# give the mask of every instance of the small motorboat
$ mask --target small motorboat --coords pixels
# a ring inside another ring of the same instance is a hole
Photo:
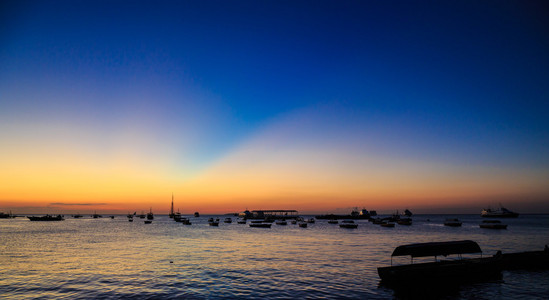
[[[272,223],[253,223],[253,222],[249,224],[250,227],[263,228],[271,228]]]
[[[129,223],[130,222],[133,222],[134,221],[133,218],[132,216],[132,218],[128,218]]]
[[[339,225],[340,228],[355,229],[358,227],[358,224],[356,223],[352,220],[343,220]]]
[[[181,223],[184,225],[192,225],[191,221],[189,220],[191,219],[185,218],[181,218]]]
[[[454,227],[458,227],[462,226],[462,222],[455,218],[451,219],[446,219],[444,223],[445,226]]]
[[[298,226],[302,228],[307,228],[308,223],[306,222],[300,222]]]
[[[230,218],[225,218],[224,223],[232,223],[232,219]]]
[[[239,224],[246,224],[247,223],[246,219],[238,219],[237,222]]]
[[[307,220],[307,223],[315,223],[315,218],[311,218]]]
[[[479,226],[480,228],[491,229],[507,229],[507,225],[506,224],[502,224],[501,221],[497,220],[484,220]]]
[[[194,217],[200,217],[200,216],[199,212],[195,212],[194,215]]]
[[[152,220],[146,220],[145,219],[144,224],[151,224],[152,222]]]

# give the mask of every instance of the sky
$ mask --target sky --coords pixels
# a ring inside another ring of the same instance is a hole
[[[99,212],[123,213],[152,208],[155,213],[168,213],[173,192],[176,208],[182,212],[221,213],[258,209],[296,209],[304,213],[348,212],[354,207],[387,212],[408,208],[417,213],[479,213],[483,207],[503,205],[521,213],[549,213],[549,4],[545,1],[63,1],[6,1],[0,2],[0,210],[24,213]]]

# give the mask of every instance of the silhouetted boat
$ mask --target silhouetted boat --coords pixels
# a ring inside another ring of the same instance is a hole
[[[146,216],[147,220],[153,220],[154,218],[154,216],[152,212],[152,208],[151,206],[150,210],[149,214],[148,212]]]
[[[500,209],[493,210],[490,208],[481,210],[481,217],[496,218],[516,218],[520,215],[519,214],[515,212],[513,212],[507,209],[500,205]]]
[[[146,220],[145,219],[144,224],[150,224],[153,222],[150,220]]]
[[[94,213],[92,216],[92,218],[102,218],[102,215],[100,215],[95,212]]]
[[[208,224],[209,222],[209,226],[219,226],[219,219],[215,219],[215,220],[212,218],[210,218]]]
[[[410,218],[402,218],[398,220],[397,219],[397,224],[402,225],[408,225],[406,226],[412,225],[412,219]]]
[[[351,220],[343,220],[339,225],[340,228],[344,228],[353,229],[358,227],[358,224]]]
[[[378,224],[382,227],[385,227],[390,228],[395,227],[395,223],[389,222],[385,222],[387,221],[383,222],[380,224]]]
[[[276,223],[278,225],[287,225],[287,221],[283,220],[277,220]]]
[[[301,222],[297,225],[302,228],[307,228],[308,224],[309,223],[303,222]]]
[[[272,223],[253,223],[253,222],[249,224],[250,227],[263,228],[271,228]]]
[[[75,214],[74,216],[73,214],[73,218],[81,218],[84,216],[80,214]]]
[[[404,213],[403,211],[403,216],[410,217],[412,216],[412,212],[408,209],[405,209]]]
[[[5,218],[14,218],[14,217],[11,212],[10,210],[10,213],[6,213],[0,212],[0,219]]]
[[[240,224],[246,224],[247,220],[245,219],[237,219],[237,223]]]
[[[39,216],[28,216],[27,218],[31,221],[63,221],[64,219],[65,218],[61,215],[54,216],[47,214],[48,215],[37,217]]]
[[[129,222],[133,222],[133,220],[134,222],[133,217],[129,218],[128,219]]]
[[[183,222],[183,225],[192,225],[191,221],[189,220],[191,219],[186,218],[182,218],[181,221],[182,224]]]
[[[334,220],[329,220],[328,223],[331,224],[338,224],[339,223],[338,220],[332,219]]]
[[[232,223],[232,219],[230,218],[225,218],[224,223]]]
[[[445,226],[454,227],[458,227],[462,226],[462,222],[458,219],[452,218],[454,219],[446,219],[444,223]]]
[[[194,217],[200,217],[200,216],[199,212],[195,212],[194,215]]]
[[[339,215],[333,214],[319,215],[314,217],[317,219],[335,219],[333,220],[342,219],[368,219],[371,217],[371,213],[369,212],[365,209],[364,208],[360,211],[356,208],[352,210],[352,212],[348,215]]]
[[[310,223],[315,223],[315,218],[310,218],[305,222]]]
[[[391,255],[391,267],[378,267],[378,274],[384,283],[396,285],[406,285],[425,284],[432,285],[437,283],[435,282],[454,283],[465,281],[484,280],[501,276],[501,253],[493,257],[436,261],[438,256],[445,256],[457,254],[460,258],[462,254],[482,253],[482,251],[476,242],[468,240],[462,241],[436,242],[404,245],[396,248]],[[411,256],[411,264],[407,265],[392,266],[393,256]],[[413,259],[417,257],[427,257],[429,256],[435,256],[435,262],[419,263],[413,264]]]
[[[491,229],[507,229],[507,225],[506,224],[502,224],[501,221],[497,220],[484,220],[479,226],[480,228]]]

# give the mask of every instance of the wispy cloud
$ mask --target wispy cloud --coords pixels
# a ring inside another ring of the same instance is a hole
[[[107,203],[68,203],[57,202],[53,203],[50,203],[51,206],[92,206],[103,205],[107,205]]]

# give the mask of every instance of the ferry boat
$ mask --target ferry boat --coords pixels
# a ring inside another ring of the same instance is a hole
[[[378,273],[383,283],[395,285],[414,285],[423,283],[432,285],[439,281],[444,283],[465,281],[484,280],[496,277],[501,277],[501,255],[496,255],[492,257],[449,260],[443,260],[437,261],[437,257],[457,254],[460,259],[462,254],[471,254],[480,253],[482,256],[482,251],[476,242],[468,240],[461,241],[437,242],[411,244],[399,246],[393,251],[391,257],[391,266],[385,267],[378,267]],[[393,266],[393,256],[411,256],[411,264],[395,266]],[[417,257],[427,257],[434,256],[436,262],[418,263],[414,264],[413,259]]]
[[[513,212],[500,205],[500,208],[494,210],[490,208],[486,209],[481,210],[481,217],[496,218],[517,218],[519,215],[519,213]]]
[[[61,215],[54,216],[48,214],[44,216],[28,216],[27,218],[31,221],[63,221],[64,219],[65,218]]]

